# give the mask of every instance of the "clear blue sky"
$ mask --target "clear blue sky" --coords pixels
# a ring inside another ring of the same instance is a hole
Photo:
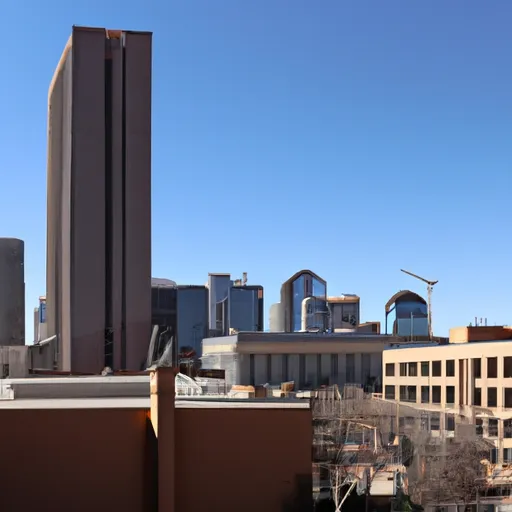
[[[109,0],[3,0],[0,4],[0,44],[2,121],[0,127],[0,236],[15,236],[26,240],[27,339],[32,339],[32,312],[39,295],[45,293],[46,115],[48,85],[73,24],[154,31],[153,182],[153,275],[187,283],[204,284],[208,272],[248,273],[250,282],[265,285],[267,306],[278,299],[280,283],[300,268],[310,268],[327,280],[329,294],[358,293],[362,298],[362,320],[384,320],[384,303],[398,289],[409,288],[424,294],[423,286],[399,272],[401,267],[440,281],[434,292],[434,331],[443,335],[453,326],[469,323],[475,315],[488,317],[490,323],[511,323],[512,256],[510,195],[512,188],[512,42],[510,35],[512,4],[509,0],[481,1],[199,0],[161,1]]]

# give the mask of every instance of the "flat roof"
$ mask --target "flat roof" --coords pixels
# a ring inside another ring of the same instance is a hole
[[[313,341],[332,342],[355,341],[386,343],[397,343],[401,342],[403,338],[391,335],[381,334],[373,334],[361,332],[335,332],[331,333],[297,332],[290,333],[282,332],[258,332],[240,332],[233,335],[208,338],[203,338],[203,344],[208,345],[222,345],[249,342],[306,342]]]
[[[60,398],[22,399],[10,399],[0,400],[0,409],[117,409],[150,409],[150,400],[149,395],[147,398],[135,397],[105,398],[82,398],[78,399]],[[272,399],[266,400],[210,398],[201,399],[196,397],[192,399],[176,399],[175,408],[210,409],[310,409],[309,401],[305,400]]]
[[[434,348],[449,347],[453,347],[457,346],[462,348],[468,345],[490,344],[495,343],[512,343],[512,339],[506,339],[502,340],[492,340],[470,341],[455,343],[439,343],[435,342],[429,343],[413,343],[415,342],[394,344],[388,346],[383,350],[413,349],[416,348]]]

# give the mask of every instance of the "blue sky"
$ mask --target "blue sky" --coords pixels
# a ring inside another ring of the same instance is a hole
[[[209,272],[248,273],[250,282],[265,285],[267,306],[278,299],[280,283],[300,268],[310,268],[328,281],[328,294],[357,293],[362,297],[362,319],[384,321],[384,303],[398,289],[408,288],[424,294],[424,286],[399,272],[401,267],[440,281],[433,295],[434,332],[443,335],[453,326],[468,324],[476,315],[488,318],[490,324],[511,322],[512,256],[510,198],[512,186],[512,78],[511,1],[450,1],[230,0],[134,1],[2,0],[0,42],[2,122],[0,128],[0,236],[14,236],[26,240],[27,340],[32,339],[32,310],[45,290],[46,140],[47,87],[73,24],[154,31],[153,145],[153,275],[184,283],[203,284]]]

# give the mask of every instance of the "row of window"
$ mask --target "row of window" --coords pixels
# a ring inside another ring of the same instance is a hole
[[[442,361],[423,361],[421,362],[409,362],[399,363],[399,375],[402,377],[417,377],[420,375],[423,377],[433,376],[434,377],[442,377]],[[455,377],[455,360],[445,360],[445,376],[450,377]],[[386,377],[395,377],[395,363],[386,363],[385,370]]]
[[[442,370],[443,365],[441,360],[436,361],[408,362],[399,363],[399,375],[402,377],[417,377],[421,375],[423,377],[443,377]],[[498,378],[498,357],[491,357],[487,359],[487,378]],[[508,356],[499,359],[503,359],[503,378],[512,378],[512,356]],[[471,361],[473,374],[474,378],[481,378],[482,374],[482,360],[474,357]],[[445,367],[444,374],[445,377],[455,377],[455,360],[446,360],[444,366]],[[395,377],[395,363],[386,363],[385,368],[385,376],[390,377]]]
[[[420,399],[421,403],[441,404],[441,386],[420,386]],[[399,400],[405,402],[417,402],[417,392],[418,386],[399,386]],[[446,404],[455,404],[455,386],[446,386]],[[393,385],[386,385],[384,390],[386,399],[392,400],[396,400],[396,387]]]
[[[420,403],[442,404],[441,391],[442,386],[434,385],[432,386],[420,386]],[[399,400],[405,402],[417,402],[418,398],[417,394],[418,386],[411,385],[407,386],[399,386]],[[486,407],[498,407],[498,388],[494,387],[487,387],[487,400]],[[504,388],[503,404],[505,408],[512,408],[512,388]],[[455,386],[446,386],[445,390],[446,396],[446,404],[455,404]],[[474,389],[473,403],[470,405],[479,406],[483,406],[482,399],[482,388],[478,387]],[[391,400],[396,400],[396,387],[393,385],[386,385],[384,390],[385,398]]]

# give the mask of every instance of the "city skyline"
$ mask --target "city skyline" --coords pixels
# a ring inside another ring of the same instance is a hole
[[[209,271],[228,269],[235,275],[247,270],[251,280],[265,287],[266,305],[279,301],[279,286],[295,269],[310,268],[327,280],[331,293],[357,293],[362,299],[361,317],[384,321],[383,303],[398,289],[409,289],[424,296],[425,288],[398,273],[404,267],[438,281],[433,298],[434,333],[444,335],[450,326],[468,324],[476,315],[498,325],[509,321],[512,247],[504,237],[508,227],[507,192],[511,183],[509,148],[512,74],[502,63],[507,59],[507,21],[512,7],[502,2],[490,10],[455,2],[430,9],[423,5],[343,6],[331,1],[321,10],[307,4],[286,3],[269,7],[252,2],[171,6],[145,10],[132,3],[58,5],[29,2],[21,6],[2,6],[2,13],[12,22],[0,36],[5,49],[18,38],[16,26],[32,27],[14,51],[5,52],[5,67],[18,79],[0,84],[7,119],[0,130],[4,145],[0,167],[7,170],[0,193],[0,235],[26,241],[26,339],[32,339],[31,313],[45,290],[45,205],[46,99],[48,84],[72,24],[153,30],[155,35],[153,153],[153,276],[167,277],[182,283],[200,283]],[[304,184],[317,186],[314,216],[297,200]],[[48,8],[56,13],[50,30],[38,23]],[[490,250],[484,239],[500,239],[500,250]]]

